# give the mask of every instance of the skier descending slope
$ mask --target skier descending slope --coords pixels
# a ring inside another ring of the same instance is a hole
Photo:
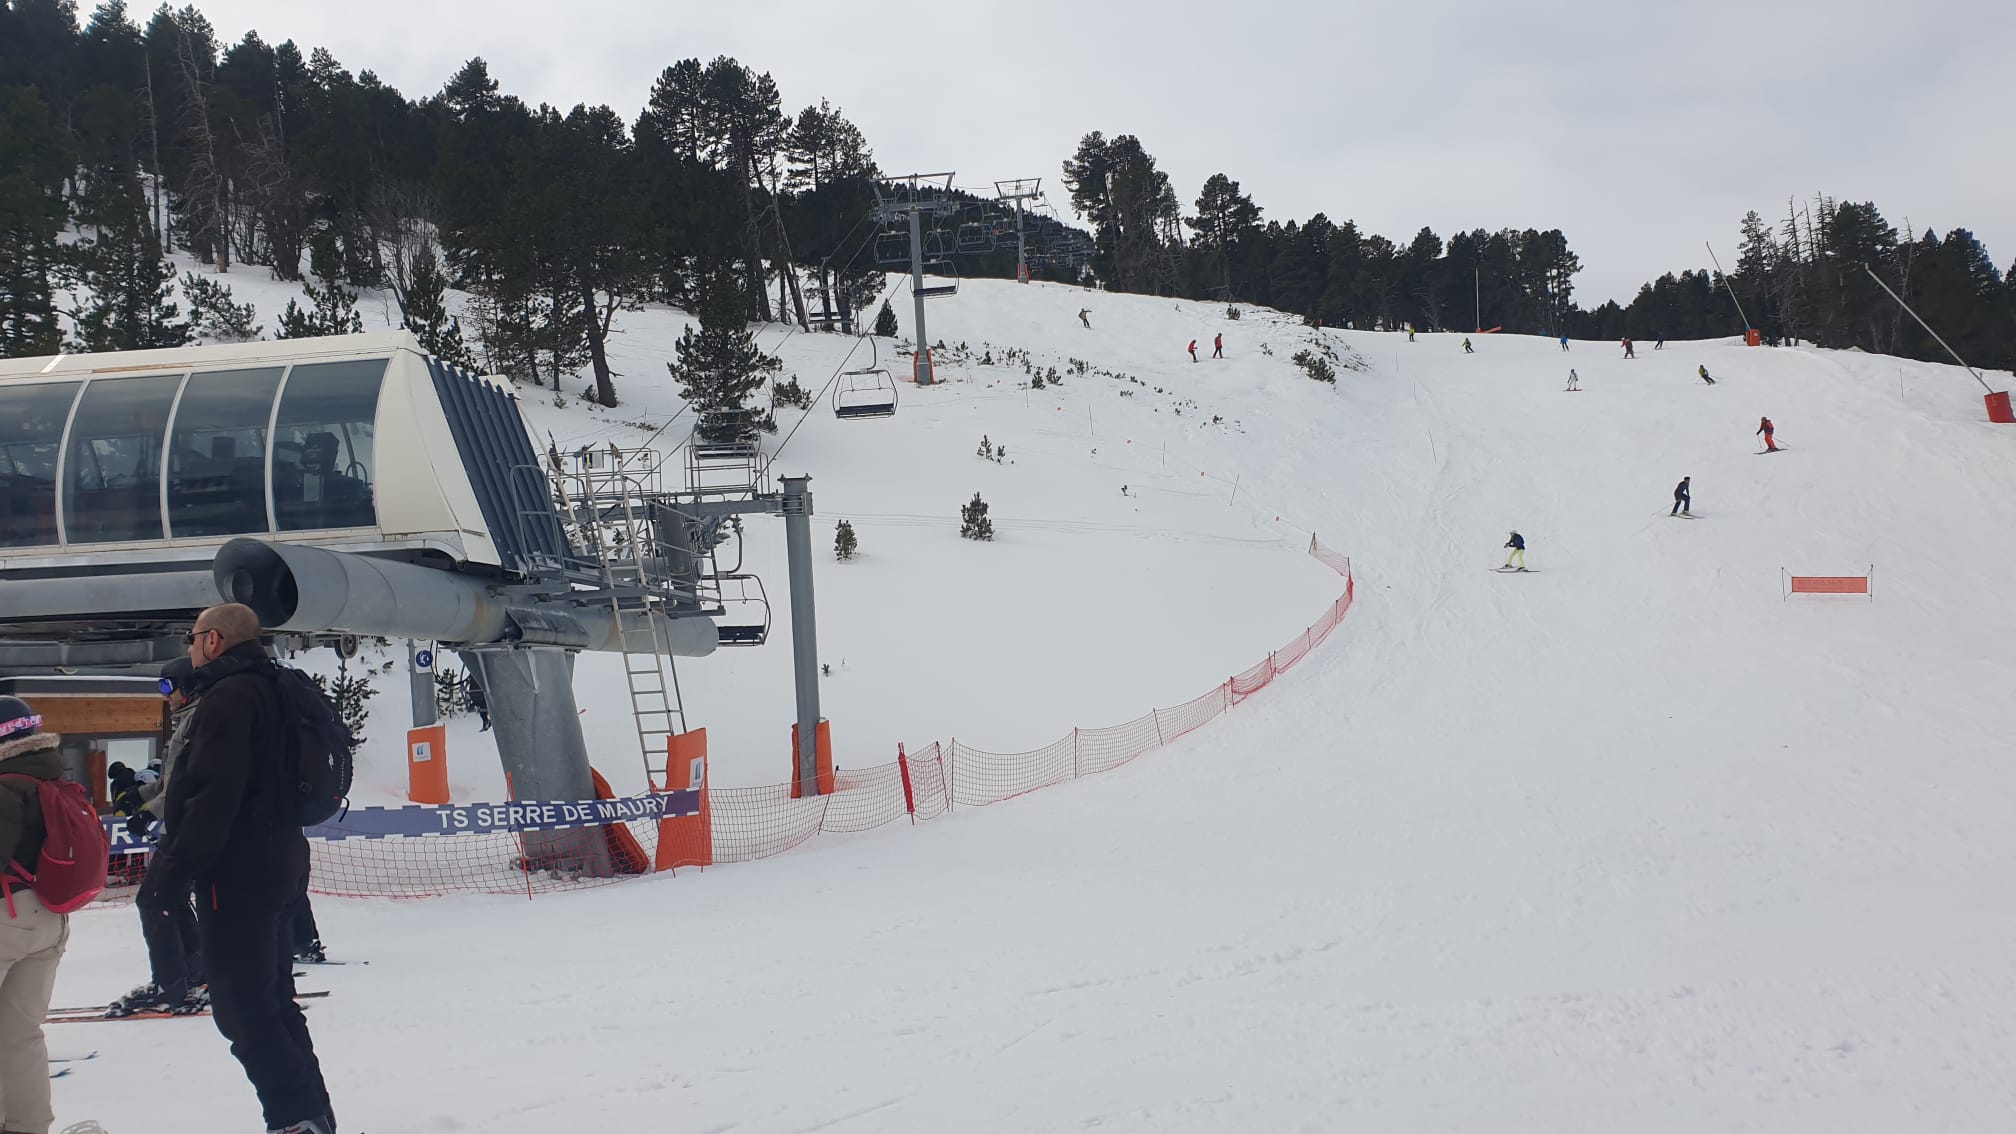
[[[1579,379],[1576,371],[1571,367],[1565,392],[1580,392],[1578,383]]]
[[[1698,367],[1698,375],[1704,383],[1711,385],[1715,384],[1715,380],[1710,376],[1704,364]]]
[[[1754,432],[1763,436],[1766,448],[1760,452],[1779,452],[1774,440],[1775,426],[1767,416],[1760,418],[1760,427]]]
[[[1193,363],[1198,362],[1196,341],[1192,339],[1187,348],[1188,352]]]
[[[1675,487],[1673,495],[1674,503],[1669,516],[1678,516],[1683,515],[1691,517],[1691,476],[1684,476]]]
[[[1523,572],[1529,569],[1525,566],[1524,555],[1526,545],[1523,536],[1515,530],[1509,532],[1509,538],[1504,547],[1511,549],[1506,562],[1499,570],[1503,571],[1508,569]]]

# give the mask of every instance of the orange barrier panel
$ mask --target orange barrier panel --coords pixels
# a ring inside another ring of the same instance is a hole
[[[409,786],[408,798],[411,802],[432,805],[445,805],[451,803],[446,762],[445,726],[435,725],[408,730]]]
[[[1755,328],[1746,330],[1745,342],[1746,346],[1753,347],[1761,346],[1761,332]]]
[[[829,721],[822,719],[817,725],[815,738],[817,793],[822,796],[829,795],[834,791],[834,770]],[[801,793],[796,764],[799,739],[799,727],[795,723],[792,727],[792,763],[791,798],[799,798]]]
[[[699,810],[691,815],[666,818],[659,821],[655,868],[662,871],[684,866],[710,866],[714,862],[711,804],[707,780],[707,730],[701,728],[669,737],[665,790],[670,791],[698,790]]]
[[[1873,564],[1869,574],[1864,576],[1800,576],[1781,573],[1786,581],[1782,597],[1787,599],[1792,594],[1867,594],[1873,602]]]
[[[632,875],[649,873],[651,860],[627,825],[619,822],[606,825],[603,829],[611,862],[617,874]],[[602,774],[590,767],[596,800],[606,800],[618,798]]]

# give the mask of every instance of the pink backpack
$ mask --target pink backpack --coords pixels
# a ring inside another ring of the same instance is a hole
[[[25,775],[5,775],[1,779],[34,783],[47,832],[32,875],[16,863],[8,863],[6,876],[0,879],[0,891],[4,891],[9,917],[15,916],[12,895],[16,882],[27,882],[44,907],[57,914],[68,914],[92,902],[105,887],[109,862],[109,841],[103,824],[81,784],[47,780]]]

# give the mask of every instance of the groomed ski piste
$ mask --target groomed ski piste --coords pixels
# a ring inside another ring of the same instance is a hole
[[[330,954],[371,964],[310,970],[301,987],[332,989],[309,1019],[344,1130],[369,1132],[615,1130],[760,1131],[1796,1131],[2001,1129],[2016,1111],[2008,1021],[2016,1010],[2016,838],[2007,700],[2016,672],[2008,567],[2016,542],[2016,430],[1985,423],[1978,386],[1960,369],[1852,353],[1675,341],[1625,361],[1617,344],[1487,336],[1314,331],[1275,313],[1038,284],[972,281],[928,310],[946,384],[904,388],[895,419],[844,423],[819,404],[785,446],[776,471],[812,475],[821,540],[851,519],[862,556],[818,568],[822,693],[842,766],[888,762],[897,744],[951,739],[1008,752],[1194,696],[1293,636],[1338,595],[1339,578],[1303,553],[1311,534],[1354,559],[1357,604],[1328,642],[1261,696],[1120,770],[917,825],[821,839],[779,858],[556,895],[317,903]],[[250,1129],[257,1103],[208,1020],[51,1028],[53,1055],[103,1052],[55,1083],[59,1126],[91,1117],[115,1134]],[[789,766],[789,654],[782,611],[771,645],[681,665],[691,722],[710,728],[716,786],[781,782]],[[606,413],[524,388],[529,417],[561,445],[636,443],[679,408],[662,369],[686,316],[655,308],[626,318],[614,351],[624,405]],[[54,1003],[104,1003],[146,977],[131,908],[78,914]],[[596,762],[627,792],[644,784],[615,659],[588,660],[577,679]],[[406,702],[396,670],[377,699],[358,800],[399,801]],[[464,719],[450,729],[456,801],[502,799],[494,751]],[[822,387],[853,342],[775,329],[760,336],[808,386]],[[1780,574],[1864,575],[1875,564],[1875,597],[1782,596]],[[752,562],[782,599],[782,525],[754,520]],[[978,490],[993,508],[994,544],[958,539],[958,508]],[[1306,379],[1289,358],[1319,339],[1339,357],[1335,388]],[[270,321],[292,290],[249,271],[229,279]],[[1066,373],[1062,386],[1033,391],[1007,347]],[[1531,574],[1494,574],[1511,529],[1526,536]],[[1686,474],[1700,522],[1669,520],[1672,485]],[[1759,461],[1752,429],[1768,413],[1787,453]],[[1183,347],[1221,332],[1228,357],[1192,364]],[[1003,465],[973,455],[983,433],[1010,451]]]

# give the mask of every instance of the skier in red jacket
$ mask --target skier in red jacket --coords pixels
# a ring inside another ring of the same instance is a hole
[[[1193,363],[1198,362],[1197,351],[1197,344],[1195,340],[1191,340],[1187,349]]]
[[[1766,452],[1774,452],[1779,450],[1773,438],[1775,427],[1767,416],[1760,418],[1760,426],[1755,432],[1763,436],[1766,447]]]

